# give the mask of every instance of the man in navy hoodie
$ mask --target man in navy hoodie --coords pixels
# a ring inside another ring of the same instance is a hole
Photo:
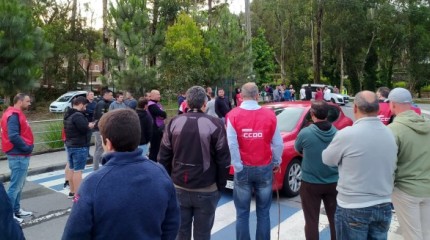
[[[75,196],[72,210],[64,231],[62,239],[175,239],[178,232],[180,221],[180,214],[174,186],[168,174],[162,166],[142,156],[142,150],[138,148],[141,129],[137,113],[130,109],[118,109],[104,114],[98,124],[105,154],[102,160],[103,167],[89,175],[83,182],[78,192]]]

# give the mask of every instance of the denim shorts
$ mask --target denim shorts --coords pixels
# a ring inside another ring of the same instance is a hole
[[[74,170],[75,171],[80,171],[84,170],[86,164],[88,153],[88,147],[82,147],[78,148],[68,147],[67,150],[68,160],[69,164],[69,168]]]

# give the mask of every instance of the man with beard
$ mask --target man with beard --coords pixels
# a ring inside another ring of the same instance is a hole
[[[11,173],[9,188],[7,193],[13,208],[14,213],[14,217],[19,223],[23,222],[22,217],[34,215],[32,212],[24,211],[20,206],[21,195],[27,175],[30,157],[34,147],[34,139],[32,130],[23,112],[28,109],[31,104],[30,98],[27,94],[19,93],[13,98],[13,106],[8,107],[2,116],[1,123],[2,151],[5,153],[8,160]]]

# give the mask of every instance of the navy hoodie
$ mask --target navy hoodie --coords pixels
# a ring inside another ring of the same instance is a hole
[[[75,198],[70,216],[65,227],[62,239],[74,239],[78,240],[93,239],[143,239],[147,240],[158,239],[175,239],[180,225],[180,212],[173,184],[164,167],[142,156],[142,150],[138,149],[132,152],[117,152],[107,153],[104,157],[105,165],[85,178]]]

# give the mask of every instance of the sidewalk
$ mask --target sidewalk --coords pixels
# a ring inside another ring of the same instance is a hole
[[[65,168],[66,162],[66,154],[64,150],[61,151],[48,153],[31,156],[30,161],[28,172],[28,176],[35,175],[43,173],[57,170]],[[10,171],[7,160],[0,160],[0,182],[6,182],[10,180]],[[90,154],[93,155],[94,151],[94,146],[90,146]]]

